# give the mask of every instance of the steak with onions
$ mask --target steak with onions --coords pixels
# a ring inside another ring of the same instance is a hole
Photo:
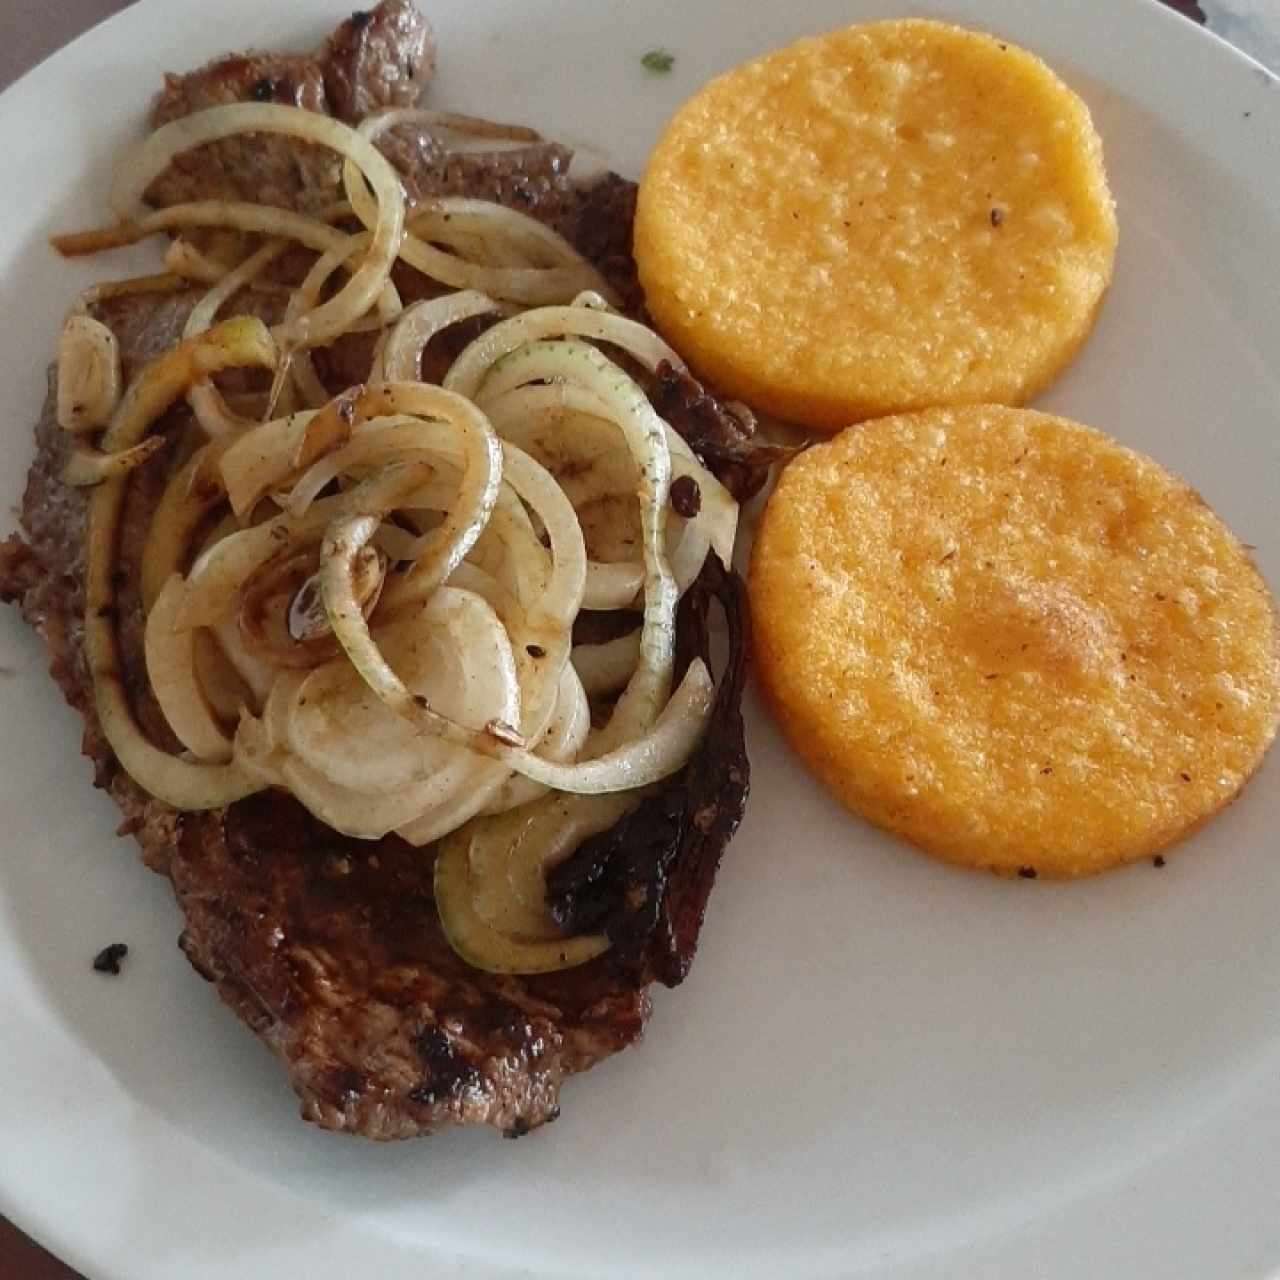
[[[213,812],[180,813],[151,798],[123,771],[99,729],[83,649],[85,492],[61,484],[70,437],[56,425],[51,394],[39,423],[18,533],[0,547],[0,596],[17,605],[48,646],[52,674],[85,722],[83,749],[151,868],[169,877],[186,920],[179,944],[193,965],[285,1064],[306,1118],[330,1129],[379,1138],[409,1137],[457,1123],[488,1123],[515,1137],[558,1116],[560,1082],[638,1039],[648,1015],[650,981],[679,982],[688,970],[717,863],[741,816],[748,781],[739,703],[745,647],[740,580],[711,561],[685,597],[677,630],[682,662],[707,649],[707,605],[720,600],[734,643],[701,752],[615,831],[588,843],[555,879],[554,907],[565,922],[610,932],[615,949],[583,967],[534,977],[497,976],[469,968],[445,942],[432,896],[432,854],[391,836],[373,843],[344,837],[323,825],[287,794],[270,790]],[[187,77],[168,77],[155,109],[157,122],[214,102],[271,94],[352,119],[374,106],[409,100],[433,64],[434,47],[424,21],[404,0],[387,0],[371,13],[353,15],[315,56],[251,54],[223,59]],[[559,228],[634,301],[634,275],[629,253],[634,187],[612,175],[583,188],[569,180],[567,151],[548,143],[460,159],[443,153],[433,138],[408,131],[392,137],[387,145],[414,192],[456,192],[503,201]],[[336,174],[289,142],[250,139],[191,152],[151,189],[155,201],[269,192],[281,203],[308,210],[336,192]],[[116,297],[93,308],[120,340],[126,378],[174,343],[201,289]],[[124,665],[139,721],[163,745],[174,745],[148,689],[141,651],[142,615],[137,582],[126,571],[118,587]],[[750,462],[749,431],[694,387],[665,380],[659,393],[678,427],[682,410],[697,419],[690,438],[736,430],[728,483]],[[141,467],[131,478],[119,564],[137,567],[151,515],[181,444]],[[179,409],[163,425],[177,441],[191,424]]]

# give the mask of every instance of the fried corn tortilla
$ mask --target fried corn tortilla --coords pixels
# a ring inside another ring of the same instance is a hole
[[[1052,380],[1084,342],[1111,277],[1118,230],[1098,138],[1085,103],[1039,59],[1005,41],[938,22],[906,19],[849,27],[768,54],[712,81],[676,114],[650,158],[637,201],[635,255],[648,306],[666,335],[712,382],[758,408],[822,430],[837,430],[856,420],[939,404],[1024,401]]]
[[[764,514],[754,547],[749,584],[760,678],[787,737],[814,772],[853,811],[946,861],[1003,873],[1065,878],[1096,873],[1168,847],[1231,801],[1260,764],[1280,718],[1280,651],[1274,602],[1246,549],[1194,491],[1155,462],[1084,426],[1032,411],[988,406],[935,409],[858,426],[802,454],[786,468]]]

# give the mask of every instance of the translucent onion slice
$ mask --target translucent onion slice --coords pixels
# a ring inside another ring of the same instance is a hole
[[[473,902],[476,885],[470,873],[467,840],[458,833],[442,844],[435,864],[434,893],[444,932],[452,948],[473,967],[496,973],[531,973],[548,972],[583,964],[606,951],[610,942],[602,935],[587,935],[556,940],[524,941],[510,937],[493,928],[476,912]]]
[[[285,673],[275,682],[260,719],[244,714],[235,739],[235,758],[242,768],[266,785],[287,787],[311,812],[335,830],[357,839],[378,839],[429,805],[432,785],[429,781],[380,796],[341,787],[289,754],[286,746],[288,715],[304,677],[299,673]]]
[[[241,589],[238,612],[239,628],[247,651],[274,667],[309,669],[338,655],[340,650],[329,629],[320,601],[314,573],[316,554],[314,546],[283,559],[276,557],[263,566]],[[385,561],[375,549],[369,547],[356,568],[356,598],[367,616],[373,612],[384,581]]]
[[[75,487],[88,487],[98,485],[109,479],[123,477],[144,463],[165,447],[168,442],[164,436],[156,436],[143,441],[133,447],[112,452],[103,452],[78,443],[72,444],[62,476],[63,483]]]
[[[193,810],[219,807],[261,788],[262,784],[236,765],[192,764],[160,750],[147,740],[135,721],[126,689],[115,626],[115,556],[124,498],[124,481],[116,476],[96,488],[89,499],[85,542],[88,549],[85,582],[86,605],[84,650],[93,686],[95,704],[104,733],[121,765],[138,784],[159,799],[180,809]],[[198,376],[235,365],[271,364],[275,352],[265,328],[257,321],[241,316],[175,348],[144,368],[116,410],[102,442],[106,451],[130,449],[140,442],[151,425]]]
[[[444,383],[448,388],[474,399],[491,367],[503,357],[532,342],[549,338],[570,336],[610,342],[624,350],[652,372],[664,359],[680,370],[687,368],[677,352],[646,326],[623,316],[588,305],[540,306],[497,324],[473,341],[452,364]]]
[[[312,410],[303,411],[254,426],[239,435],[220,457],[220,472],[233,512],[243,520],[265,495],[285,482],[303,464],[298,461],[305,449],[309,435],[320,434],[326,442],[346,425],[340,414],[335,414],[314,433],[309,430],[318,413]]]
[[[278,681],[297,673],[284,670],[249,651],[240,628],[238,614],[231,612],[208,631],[200,629],[195,632],[197,636],[212,635],[222,656],[252,695],[252,705],[260,707],[264,706]]]
[[[585,764],[565,764],[541,759],[523,748],[525,740],[512,723],[493,719],[480,728],[464,726],[432,707],[425,699],[413,694],[387,662],[370,634],[351,587],[352,561],[377,531],[378,516],[364,516],[343,522],[328,531],[321,553],[321,585],[333,630],[360,675],[393,712],[446,741],[498,759],[520,774],[559,790],[592,794],[647,785],[679,770],[690,756],[703,730],[712,703],[713,685],[704,663],[694,661],[684,680],[648,732]],[[638,677],[633,677],[628,689],[634,688]]]
[[[535,267],[583,267],[586,261],[567,240],[541,221],[497,202],[458,196],[434,196],[421,201],[407,216],[413,231],[427,239],[447,243],[456,236],[487,246],[508,250],[511,258],[523,265]]]
[[[463,320],[504,308],[502,304],[476,290],[464,290],[438,298],[416,302],[405,309],[389,332],[381,357],[380,374],[388,381],[419,381],[422,354],[431,339],[444,329]]]
[[[335,451],[317,460],[298,476],[288,490],[278,494],[284,509],[296,515],[304,513],[322,492],[341,476],[366,478],[378,467],[400,462],[429,460],[433,471],[443,459],[460,462],[463,455],[455,440],[436,423],[428,424],[408,415],[394,415],[357,423],[353,428],[351,440]],[[443,512],[453,503],[457,495],[460,467],[455,466],[449,479],[437,476],[428,481],[414,500]],[[396,558],[417,558],[426,544],[420,535],[414,539],[417,549],[409,556]]]
[[[540,142],[542,138],[538,132],[525,126],[501,123],[459,113],[413,108],[386,108],[365,118],[376,122],[379,131],[406,124],[413,125],[435,132],[453,133],[470,138],[512,142],[524,145]]]
[[[327,524],[342,511],[345,499],[340,495],[317,502],[302,518],[285,514],[222,538],[198,557],[188,576],[188,591],[177,616],[177,625],[182,628],[216,625],[236,607],[241,589],[262,566],[277,557],[283,559],[320,538]]]
[[[213,260],[201,252],[187,238],[179,236],[173,239],[164,253],[164,262],[168,270],[191,282],[214,285],[225,277],[229,269],[225,264]]]
[[[171,476],[153,514],[143,551],[141,566],[141,592],[144,610],[151,610],[165,583],[172,574],[183,572],[192,554],[192,543],[203,522],[225,499],[225,491],[219,470],[219,461],[224,442],[211,442],[197,450],[186,463]]]
[[[424,451],[447,449],[450,439],[460,446],[463,461],[462,478],[457,498],[441,524],[429,534],[422,554],[411,570],[387,590],[392,598],[402,589],[414,590],[423,598],[448,577],[474,545],[496,505],[503,475],[503,450],[486,417],[472,403],[441,388],[413,382],[375,383],[362,390],[352,403],[357,419],[407,414],[435,421],[423,423]],[[412,490],[396,490],[401,495],[379,513],[379,520]],[[371,489],[367,500],[375,503],[359,510],[372,512],[377,504]]]
[[[412,695],[379,651],[355,605],[351,589],[351,568],[356,554],[371,540],[388,508],[369,501],[370,514],[350,519],[329,529],[322,548],[321,587],[334,632],[358,671],[393,711],[456,744],[482,750],[492,743],[523,747],[523,735],[511,723],[492,721],[482,727],[464,727]],[[519,450],[507,449],[504,453],[504,477],[538,514],[551,542],[553,568],[545,590],[536,602],[522,601],[532,626],[568,627],[580,604],[585,576],[585,561],[580,530],[564,494],[545,471]],[[394,609],[402,604],[389,589],[389,603]],[[447,568],[446,578],[460,563],[461,557]],[[410,581],[422,568],[421,562],[407,576]],[[440,528],[447,529],[451,515]]]
[[[455,838],[465,845],[476,913],[490,926],[507,937],[528,941],[555,939],[564,936],[551,919],[546,905],[546,875],[584,840],[609,829],[637,803],[634,795],[595,797],[585,804],[580,797],[550,796],[543,802],[474,823]]]
[[[194,643],[196,676],[201,689],[219,722],[234,726],[238,722],[241,711],[247,708],[254,710],[261,706],[261,701],[242,678],[223,650],[216,636],[208,630],[202,629],[192,633]]]
[[[609,443],[615,429],[607,418],[607,409],[589,390],[569,383],[546,385],[525,385],[499,396],[485,396],[485,410],[498,433],[541,459],[555,471],[556,465],[544,454],[544,450],[569,459],[588,449],[593,471],[603,471],[616,479],[615,488],[629,491],[634,482],[634,472],[618,467],[627,460],[617,458]],[[701,503],[696,521],[706,529],[712,546],[725,564],[731,563],[739,513],[738,504],[721,482],[702,464],[682,436],[668,425],[665,432],[674,476],[689,476],[699,487]],[[566,477],[562,483],[576,507],[588,495],[575,477]]]
[[[649,730],[600,756],[573,764],[528,758],[512,765],[523,775],[552,789],[576,794],[591,795],[645,787],[675,773],[687,763],[704,732],[714,698],[714,683],[702,660],[696,660]],[[498,757],[510,762],[510,755],[500,753]]]
[[[636,383],[595,348],[576,340],[538,341],[517,348],[489,367],[477,392],[482,403],[487,395],[497,396],[531,382],[563,381],[579,385],[600,400],[610,419],[618,425],[639,470],[638,492],[645,573],[644,606],[639,663],[610,720],[624,736],[649,726],[665,702],[670,690],[674,645],[674,614],[678,593],[666,554],[665,527],[672,463],[666,441],[666,427]]]
[[[437,248],[408,231],[398,243],[399,256],[427,276],[456,289],[476,289],[502,299],[532,305],[565,300],[588,288],[608,295],[609,287],[596,270],[564,241],[560,250],[574,265],[545,268],[500,268],[471,263]],[[360,180],[354,156],[350,156],[343,171],[345,193],[354,213],[368,230],[375,228],[378,213]],[[494,203],[474,202],[485,207],[493,235],[511,234],[508,228],[536,221]],[[365,143],[390,126],[393,118],[389,113],[367,118],[359,127]],[[539,227],[538,234],[553,234]]]
[[[213,285],[190,312],[182,335],[188,339],[206,331],[215,323],[219,310],[237,293],[252,281],[286,249],[287,241],[271,239],[233,269],[222,268]],[[211,380],[205,379],[195,384],[188,392],[188,400],[197,419],[206,434],[212,438],[235,434],[255,424],[232,412]]]
[[[373,238],[369,231],[348,236],[324,252],[311,267],[301,283],[290,297],[284,319],[289,324],[318,305],[323,287],[338,269],[367,252]],[[370,324],[379,328],[395,319],[403,310],[398,291],[389,277],[379,294],[375,309],[364,320],[348,326],[346,333],[356,332]],[[303,390],[309,401],[316,403],[315,396],[326,399],[323,386],[306,351],[300,350],[294,353],[293,374],[295,381]],[[372,379],[376,373],[376,360],[368,375]]]
[[[198,681],[194,632],[176,630],[174,625],[177,609],[185,592],[185,585],[180,575],[175,574],[168,580],[147,617],[144,636],[144,653],[149,683],[166,721],[184,747],[200,760],[222,763],[231,760],[232,740],[223,730]]]
[[[288,747],[298,759],[339,785],[373,794],[385,794],[429,779],[439,794],[430,803],[437,804],[493,767],[468,752],[418,732],[376,698],[349,663],[342,659],[314,670],[300,686],[289,713]],[[496,718],[515,725],[520,719],[520,693],[510,639],[490,606],[475,593],[452,587],[438,588],[416,618],[378,633],[379,646],[411,691],[459,722],[483,723]],[[361,743],[360,751],[351,751],[353,740]]]
[[[59,427],[72,432],[85,432],[97,429],[108,421],[120,398],[121,386],[121,369],[118,342],[113,332],[99,321],[83,314],[73,314],[66,321],[60,338],[57,365],[56,414]]]
[[[575,760],[586,741],[591,728],[591,715],[586,693],[574,667],[566,662],[561,670],[555,707],[551,720],[534,749],[536,754],[548,760],[563,762]],[[546,793],[546,787],[518,775],[512,775],[482,810],[486,814],[498,814],[529,803]]]
[[[376,201],[376,214],[365,223],[374,234],[367,256],[338,295],[280,329],[279,338],[288,347],[306,347],[337,336],[371,307],[388,280],[404,228],[404,199],[399,177],[387,159],[364,137],[332,117],[294,107],[264,103],[221,105],[174,120],[153,132],[118,175],[111,203],[125,218],[137,217],[144,192],[178,155],[193,148],[242,132],[281,134],[337,150],[367,181]],[[135,225],[146,227],[155,216],[149,214]],[[256,228],[268,234],[278,234],[270,224]]]
[[[339,787],[295,758],[287,755],[279,766],[281,781],[309,811],[338,832],[358,839],[378,839],[408,822],[433,803],[434,788],[430,781],[387,794],[376,794]]]
[[[620,691],[629,681],[639,660],[639,630],[600,644],[575,646],[572,651],[571,660],[587,696],[594,698],[610,696]]]
[[[635,602],[644,585],[644,569],[641,564],[633,562],[606,562],[592,561],[588,563],[582,608],[594,611],[607,611],[627,608]]]

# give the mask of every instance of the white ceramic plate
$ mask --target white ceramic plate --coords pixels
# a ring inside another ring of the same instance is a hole
[[[391,1147],[332,1137],[301,1125],[281,1070],[174,949],[180,922],[166,883],[143,869],[76,751],[80,726],[43,673],[44,651],[8,610],[0,618],[0,805],[0,1208],[94,1278],[532,1276],[1245,1277],[1280,1265],[1280,893],[1278,761],[1273,757],[1239,803],[1169,859],[1082,884],[1009,883],[945,869],[844,816],[796,764],[753,699],[748,709],[755,784],[749,815],[721,873],[692,981],[658,1000],[648,1041],[566,1086],[562,1121],[516,1145],[476,1131]],[[443,64],[434,102],[522,121],[600,149],[632,175],[673,107],[713,73],[786,40],[856,19],[921,11],[992,27],[1046,56],[1087,98],[1104,138],[1123,229],[1116,283],[1085,353],[1041,403],[1105,428],[1192,479],[1280,580],[1280,288],[1280,87],[1260,68],[1147,0],[810,0],[792,5],[720,0],[434,0]],[[43,247],[46,233],[97,219],[112,154],[140,117],[163,68],[186,68],[224,49],[308,42],[343,12],[340,0],[277,7],[257,0],[146,0],[46,62],[0,99],[0,332],[6,504],[19,497],[46,366],[67,299],[106,264],[62,265]],[[93,952],[116,938],[131,944],[125,976],[113,982],[89,972]],[[656,45],[677,55],[670,77],[646,75],[639,57]]]

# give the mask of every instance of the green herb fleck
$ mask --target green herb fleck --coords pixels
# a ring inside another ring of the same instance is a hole
[[[664,49],[654,49],[645,53],[641,59],[642,64],[646,70],[653,74],[666,74],[670,72],[674,64],[675,59],[674,55]]]

